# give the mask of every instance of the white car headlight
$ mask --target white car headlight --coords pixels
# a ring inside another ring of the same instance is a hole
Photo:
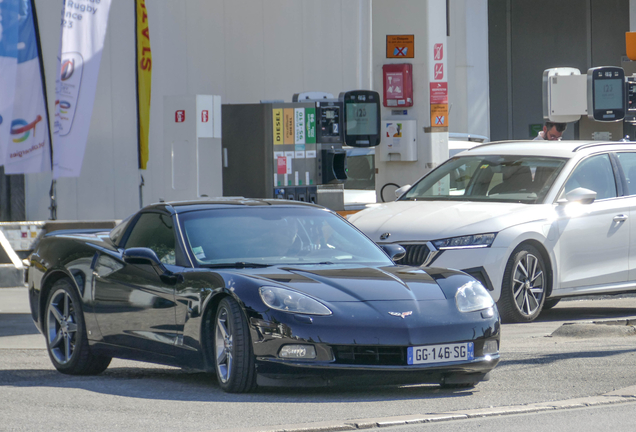
[[[488,292],[479,281],[469,281],[458,289],[455,295],[455,299],[457,307],[460,312],[472,312],[490,308],[494,306],[494,301]]]
[[[299,313],[311,315],[332,315],[331,310],[318,301],[304,294],[295,291],[277,287],[264,286],[259,288],[260,297],[267,306],[273,309],[286,312]]]
[[[487,233],[485,234],[480,234],[456,237],[431,241],[437,250],[457,249],[480,248],[490,247],[496,237],[496,233]]]

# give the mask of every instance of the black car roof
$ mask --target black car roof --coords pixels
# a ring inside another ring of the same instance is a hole
[[[215,208],[255,207],[274,206],[299,207],[308,207],[322,209],[323,207],[315,204],[297,201],[277,199],[262,199],[238,197],[220,197],[216,198],[205,198],[197,200],[191,200],[175,201],[154,203],[145,207],[144,210],[155,209],[166,210],[172,213],[178,213]]]

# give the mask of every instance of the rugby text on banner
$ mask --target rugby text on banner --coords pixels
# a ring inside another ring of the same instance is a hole
[[[137,86],[138,118],[139,160],[139,168],[145,170],[147,165],[149,154],[148,145],[151,93],[152,61],[149,33],[149,29],[147,12],[145,4],[145,0],[136,0],[136,30],[137,52]]]
[[[87,141],[93,108],[99,68],[107,26],[111,0],[101,0],[97,2],[86,0],[66,0],[62,11],[61,34],[58,74],[56,84],[55,120],[53,142],[53,178],[66,177],[79,177]]]

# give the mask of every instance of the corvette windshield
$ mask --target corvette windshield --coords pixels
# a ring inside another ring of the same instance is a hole
[[[542,202],[558,174],[566,162],[566,159],[530,156],[463,156],[450,159],[415,184],[400,200],[442,200],[465,201],[511,202],[532,204]]]
[[[179,215],[190,254],[200,266],[211,266],[218,267],[224,265],[253,267],[258,265],[356,263],[374,266],[392,265],[392,261],[370,240],[341,218],[327,211],[314,208],[295,208],[278,206],[224,208],[189,212]]]

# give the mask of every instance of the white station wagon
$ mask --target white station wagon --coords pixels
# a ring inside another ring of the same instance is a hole
[[[617,293],[636,290],[636,146],[634,142],[562,141],[516,141],[487,143],[460,153],[430,172],[413,185],[400,188],[397,193],[402,193],[396,201],[376,205],[351,216],[349,220],[379,244],[400,244],[407,252],[400,264],[456,268],[474,276],[486,286],[497,303],[503,320],[509,322],[533,321],[542,310],[552,307],[563,297],[583,295]]]

